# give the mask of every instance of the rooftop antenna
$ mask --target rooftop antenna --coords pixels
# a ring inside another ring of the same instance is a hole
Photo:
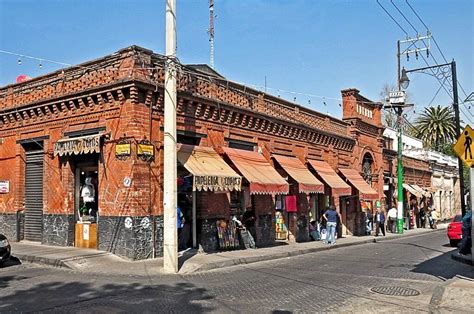
[[[210,66],[213,70],[214,68],[214,16],[214,0],[209,0],[209,14],[210,12],[209,20],[210,26],[209,24],[209,29],[208,34],[209,32],[210,52]]]

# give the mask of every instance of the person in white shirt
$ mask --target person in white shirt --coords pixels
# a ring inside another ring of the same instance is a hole
[[[397,215],[397,209],[394,207],[392,207],[388,212],[388,223],[390,232],[395,233],[396,229]]]

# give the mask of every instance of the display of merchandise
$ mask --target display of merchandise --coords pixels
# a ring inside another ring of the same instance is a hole
[[[223,250],[229,250],[236,249],[240,247],[239,239],[237,235],[237,229],[235,221],[218,220],[216,223],[217,227],[219,244],[219,248]]]
[[[288,232],[287,228],[285,224],[284,218],[282,212],[278,211],[277,211],[275,215],[276,231],[276,240],[286,240],[287,238]]]

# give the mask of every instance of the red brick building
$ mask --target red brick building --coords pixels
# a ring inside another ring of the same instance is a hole
[[[143,48],[132,46],[105,57],[17,84],[0,88],[0,180],[9,181],[9,191],[0,195],[0,230],[12,239],[40,241],[45,244],[95,247],[135,259],[162,255],[163,213],[162,199],[163,161],[163,105],[164,57]],[[185,161],[180,165],[178,183],[184,207],[194,202],[197,209],[196,216],[184,215],[195,223],[199,244],[207,251],[220,249],[222,236],[217,226],[228,224],[232,215],[240,216],[245,208],[253,209],[255,217],[255,231],[257,246],[272,245],[279,233],[281,218],[287,230],[286,240],[308,241],[308,221],[319,217],[326,206],[332,204],[339,208],[343,217],[341,233],[359,235],[364,233],[365,211],[373,209],[377,199],[383,201],[384,170],[389,169],[383,157],[384,140],[381,119],[381,105],[363,97],[356,89],[342,90],[343,119],[337,119],[229,81],[205,66],[181,66],[178,71],[178,92],[177,115],[178,142],[212,149],[221,155],[206,157],[222,160],[242,179],[242,189],[210,187],[189,194],[190,188],[196,185],[197,170]],[[265,171],[259,174],[247,168]]]

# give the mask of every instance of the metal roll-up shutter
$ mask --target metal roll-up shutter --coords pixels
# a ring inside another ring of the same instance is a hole
[[[43,160],[44,156],[43,151],[27,151],[26,154],[25,189],[25,218],[24,239],[31,241],[41,241],[42,239],[43,203]]]

